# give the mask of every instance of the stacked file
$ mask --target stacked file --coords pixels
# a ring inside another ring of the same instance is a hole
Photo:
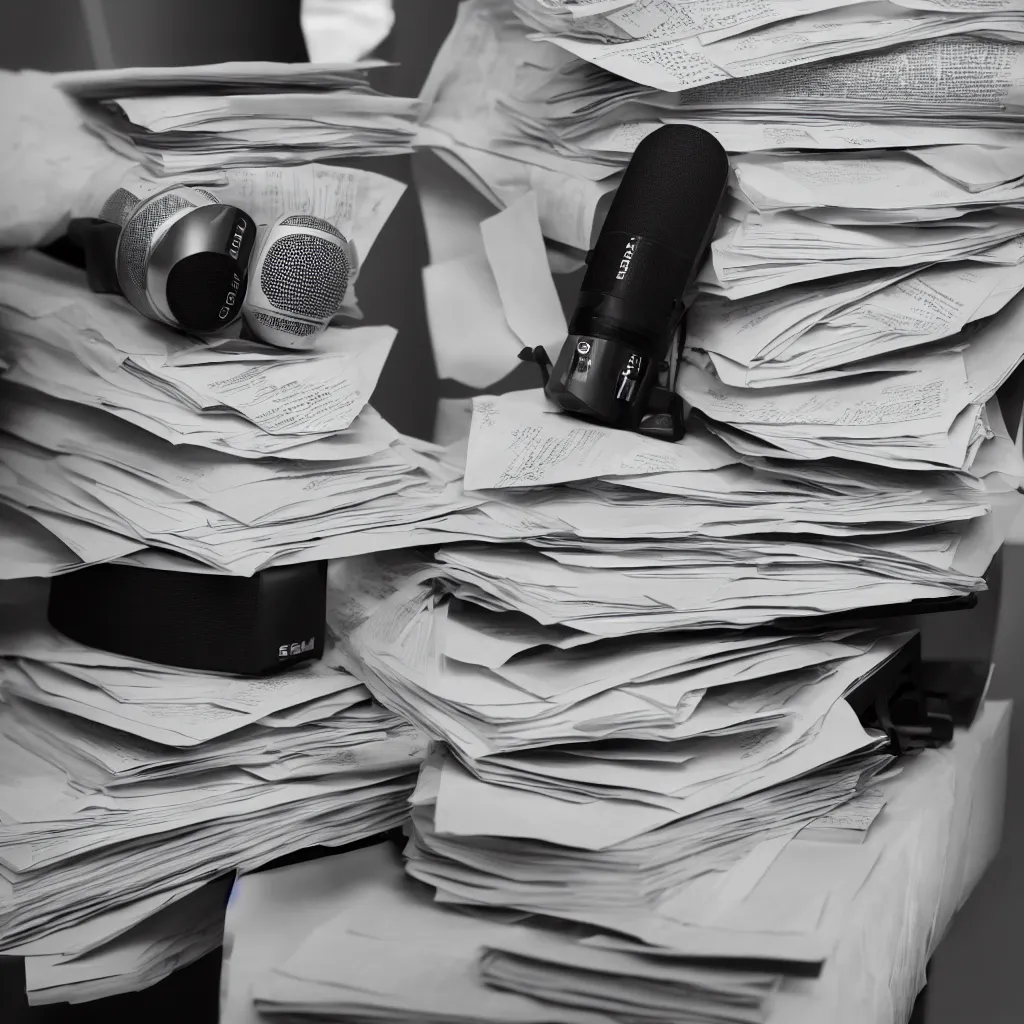
[[[367,405],[395,335],[389,327],[330,328],[312,351],[287,353],[228,338],[215,342],[191,338],[140,316],[120,298],[90,294],[83,275],[37,253],[6,256],[0,298],[1,348],[9,368],[4,375],[0,500],[56,535],[84,563],[107,561],[151,549],[189,558],[221,571],[247,575],[267,565],[331,557],[406,544],[415,532],[476,501],[462,497],[459,470],[447,465],[436,448],[399,435]]]
[[[82,102],[88,125],[115,150],[139,161],[156,174],[170,176],[197,170],[303,163],[316,160],[389,155],[409,151],[415,128],[417,101],[383,94],[369,86],[366,73],[381,62],[361,61],[352,63],[308,64],[235,63],[180,68],[137,68],[63,73],[55,77],[61,88]]]
[[[372,693],[438,740],[420,773],[405,856],[407,874],[432,886],[440,903],[511,913],[491,921],[440,913],[416,890],[369,892],[325,933],[311,938],[289,968],[256,987],[257,1006],[283,1016],[320,1002],[333,1013],[363,1015],[375,1006],[384,1019],[503,1019],[517,1007],[531,1020],[577,1020],[570,1008],[607,1007],[600,1020],[761,1020],[785,970],[817,970],[830,954],[835,918],[876,863],[878,852],[862,843],[886,801],[884,736],[867,732],[843,697],[898,655],[909,638],[853,629],[803,634],[682,634],[610,640],[534,620],[495,601],[478,603],[452,579],[395,558],[336,569],[342,607],[366,606],[366,578],[390,591],[346,641]],[[391,973],[392,983],[364,974],[373,959],[403,963],[416,952],[430,975],[452,979],[440,990]],[[455,985],[479,955],[479,978],[488,986],[566,1007],[553,1018],[515,1002]],[[821,879],[847,859],[857,865],[842,886],[802,885],[812,870]],[[825,843],[814,825],[846,827],[853,844]],[[360,968],[361,985],[344,968],[328,983],[324,972],[339,956]],[[520,923],[519,914],[541,915],[549,924]],[[324,952],[316,967],[308,958],[315,940]]]
[[[533,35],[514,11],[533,23],[542,4],[524,0],[514,7],[499,0],[468,0],[425,85],[423,143],[432,145],[483,192],[504,206],[529,188],[537,191],[546,236],[586,251],[605,198],[639,140],[664,123],[683,122],[709,130],[737,160],[737,178],[748,164],[763,159],[791,182],[784,210],[734,188],[737,204],[725,221],[713,254],[716,273],[735,240],[744,252],[750,230],[753,262],[770,264],[773,253],[754,247],[768,218],[778,224],[783,243],[806,218],[805,209],[820,206],[807,192],[843,191],[843,200],[823,216],[833,228],[821,237],[806,265],[847,248],[870,267],[896,267],[969,258],[1006,264],[1018,262],[1008,241],[1024,230],[1007,208],[1019,206],[1022,103],[1015,82],[1024,49],[1019,30],[999,11],[978,12],[973,5],[836,4],[827,2],[718,5],[685,3],[632,4],[610,13],[607,4],[543,4],[574,32],[608,18],[626,22],[639,37],[621,47],[596,44],[602,56],[572,34]],[[709,56],[712,41],[750,55],[754,66],[738,68]],[[885,200],[882,208],[851,203],[850,186]],[[836,53],[803,52],[817,36],[837,43]],[[938,234],[907,234],[907,226],[938,218]],[[909,20],[926,33],[909,42],[894,27]],[[815,153],[780,167],[769,154]],[[822,21],[816,33],[795,13]],[[847,151],[834,165],[823,151]],[[927,186],[907,192],[908,175]],[[823,231],[820,221],[806,226],[807,232]],[[639,30],[660,17],[668,24]]]
[[[550,405],[539,391],[476,399],[465,480],[468,493],[487,497],[477,514],[505,525],[528,543],[509,547],[467,545],[444,547],[438,557],[462,593],[491,607],[512,608],[545,625],[562,624],[592,635],[615,636],[669,629],[750,627],[788,619],[962,596],[985,587],[981,577],[1019,509],[1024,463],[1002,424],[997,402],[983,409],[993,435],[978,442],[971,470],[932,467],[909,474],[900,458],[906,440],[889,435],[877,450],[892,453],[894,469],[829,458],[816,461],[741,453],[731,434],[692,419],[689,436],[675,445],[569,418]],[[502,539],[494,530],[480,540]]]
[[[516,10],[527,24],[539,29],[539,35],[589,63],[641,85],[661,90],[678,91],[729,79],[743,78],[900,44],[976,34],[995,41],[1024,42],[1024,31],[1010,4],[980,5],[969,0],[935,3],[917,0],[891,0],[881,3],[856,0],[776,0],[730,4],[723,10],[720,4],[686,0],[652,3],[636,0],[619,3],[576,3],[568,0],[515,0]]]
[[[1019,293],[1024,286],[1024,148],[1015,68],[1022,66],[1024,47],[1004,12],[979,12],[970,5],[914,6],[816,3],[733,5],[725,12],[702,4],[516,4],[515,11],[549,33],[538,38],[506,6],[486,0],[465,3],[425,88],[427,134],[442,154],[505,204],[516,191],[535,190],[544,233],[559,242],[588,249],[618,169],[644,134],[674,120],[696,124],[714,133],[731,153],[731,187],[688,319],[686,344],[676,389],[743,456],[785,460],[836,458],[890,468],[970,470],[982,440],[1001,430],[989,401],[1021,361]],[[632,38],[606,47],[619,55],[607,64],[580,35]],[[764,57],[758,66],[732,67],[723,48]],[[469,95],[478,116],[461,125],[453,113]],[[647,82],[665,71],[677,81]],[[589,62],[566,60],[566,47]],[[498,163],[477,156],[491,148]]]
[[[801,886],[812,857],[837,865],[836,838],[863,840],[885,804],[886,740],[863,727],[845,698],[900,656],[911,637],[865,626],[865,611],[969,594],[984,587],[982,575],[1020,503],[1021,457],[1002,428],[980,442],[973,468],[903,472],[830,460],[808,470],[791,460],[742,456],[695,419],[684,441],[675,446],[565,417],[534,391],[476,399],[464,484],[488,499],[477,512],[520,532],[520,543],[445,545],[432,566],[409,555],[371,556],[336,568],[336,628],[373,696],[436,739],[414,792],[406,871],[434,888],[439,902],[542,916],[604,933],[596,943],[617,953],[598,969],[622,978],[611,1019],[658,1018],[648,994],[652,957],[661,957],[661,979],[699,1020],[755,1019],[776,980],[744,977],[742,963],[823,964],[829,957],[836,928],[826,920],[850,896]],[[557,993],[580,991],[578,932],[545,938],[509,931],[486,942],[480,972],[487,984],[560,1003]],[[671,957],[715,957],[742,970],[734,979],[692,981]],[[355,923],[348,941],[368,952],[388,936]],[[283,993],[301,989],[294,977],[269,999],[281,1013],[296,1006]],[[862,881],[875,862],[866,857],[853,874]],[[337,1007],[362,1005],[351,993]]]
[[[455,912],[430,900],[424,887],[403,880],[396,853],[380,846],[242,878],[235,885],[227,916],[220,1019],[225,1024],[251,1024],[258,1019],[366,1019],[394,1021],[580,1022],[606,1024],[616,1021],[735,1021],[789,1024],[830,1020],[847,1024],[905,1021],[922,981],[927,960],[998,846],[1010,706],[989,702],[970,730],[959,732],[952,746],[911,760],[899,775],[884,784],[886,812],[859,844],[840,846],[798,840],[790,844],[748,894],[739,883],[732,891],[739,900],[771,895],[781,907],[788,897],[783,866],[792,855],[790,885],[803,900],[811,892],[830,894],[825,916],[837,929],[836,947],[819,977],[779,977],[782,962],[748,963],[743,970],[726,970],[711,958],[715,936],[705,928],[706,952],[676,957],[666,947],[644,946],[584,929],[560,928],[540,918],[510,921]],[[971,828],[957,826],[969,809]]]
[[[343,845],[394,827],[402,820],[424,745],[418,732],[372,702],[366,688],[344,669],[333,639],[323,660],[268,679],[241,678],[162,667],[78,645],[50,629],[45,620],[45,588],[15,584],[4,591],[4,620],[0,643],[0,887],[0,949],[29,957],[29,986],[42,998],[66,998],[76,976],[86,987],[77,997],[125,984],[101,971],[125,956],[127,939],[138,946],[141,936],[129,932],[147,922],[151,962],[135,960],[139,986],[218,942],[217,891],[202,888],[229,870],[248,870],[293,851],[320,844]],[[170,920],[202,920],[211,941],[188,943],[153,918],[160,912]]]
[[[32,943],[30,948],[37,951],[24,958],[26,989],[29,1005],[86,1002],[147,988],[219,947],[223,940],[225,907],[230,891],[230,875],[205,884],[179,899],[176,893],[161,894]],[[139,911],[153,914],[136,922]]]

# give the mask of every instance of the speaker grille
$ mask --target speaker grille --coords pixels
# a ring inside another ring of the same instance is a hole
[[[311,215],[301,214],[287,216],[281,222],[282,226],[295,227],[305,227],[331,234],[343,240],[344,236],[336,227],[326,220]]]
[[[301,337],[316,333],[319,329],[319,324],[302,322],[271,315],[260,311],[255,311],[252,315],[257,322],[277,331]]]
[[[182,210],[195,208],[195,204],[174,192],[155,198],[132,216],[124,227],[118,248],[118,277],[126,276],[140,292],[145,292],[148,253],[152,236],[159,226],[171,215]]]
[[[120,187],[111,194],[104,204],[100,212],[100,219],[123,226],[132,209],[137,205],[139,198],[127,189]]]
[[[278,309],[298,315],[322,320],[333,316],[343,299],[349,278],[349,265],[345,252],[336,244],[315,236],[300,234],[281,238],[272,244],[264,259],[260,277],[260,285],[268,300]]]

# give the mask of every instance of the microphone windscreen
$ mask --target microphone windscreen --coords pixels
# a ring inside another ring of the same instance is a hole
[[[638,235],[659,243],[691,261],[696,260],[706,243],[709,225],[714,223],[729,173],[728,155],[715,137],[702,129],[688,125],[665,125],[641,140],[632,156],[610,206],[602,231]]]
[[[250,287],[243,310],[250,329],[256,337],[270,344],[292,348],[309,348],[341,306],[355,270],[355,255],[345,236],[326,220],[308,214],[291,214],[280,219],[268,228],[251,265]]]
[[[350,271],[348,256],[342,245],[344,238],[334,226],[321,219],[305,215],[292,215],[280,220],[281,227],[304,228],[313,230],[285,234],[273,241],[263,256],[259,272],[259,282],[264,293],[274,307],[289,313],[313,319],[329,319],[334,316],[347,290]],[[331,235],[338,240],[323,238],[323,234]]]
[[[128,189],[122,186],[117,189],[108,197],[100,211],[100,219],[115,224],[123,226],[131,212],[140,201],[140,197]]]

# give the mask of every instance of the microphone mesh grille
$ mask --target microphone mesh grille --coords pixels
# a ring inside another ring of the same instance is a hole
[[[694,258],[711,222],[728,179],[729,161],[724,149],[710,133],[691,125],[669,125],[657,129],[638,144],[609,209],[603,230],[642,235],[661,243],[671,250]]]
[[[170,193],[156,198],[132,216],[124,226],[118,247],[118,275],[127,274],[133,285],[140,291],[145,291],[149,244],[156,229],[171,215],[181,210],[195,208],[195,203],[179,195]]]
[[[331,234],[344,240],[342,233],[333,225],[324,219],[304,214],[295,214],[287,217],[280,223],[284,226],[293,227],[305,227]]]
[[[256,311],[250,315],[259,323],[281,332],[299,336],[307,336],[318,332],[321,327],[317,324],[307,323],[276,316],[260,311]]]
[[[206,189],[194,187],[192,191],[196,192],[214,203],[220,203],[221,201],[216,195]]]
[[[100,219],[119,225],[123,225],[128,215],[139,200],[137,196],[123,187],[119,187],[106,200],[100,212]]]
[[[267,298],[277,309],[302,316],[323,320],[335,314],[343,298],[348,284],[349,266],[345,252],[337,245],[319,237],[302,234],[295,234],[279,239],[271,245],[264,259],[260,274],[260,285]]]

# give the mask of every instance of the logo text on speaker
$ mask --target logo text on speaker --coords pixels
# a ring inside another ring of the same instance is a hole
[[[289,644],[283,644],[279,646],[278,653],[278,657],[282,659],[295,656],[313,651],[315,644],[314,636],[306,640]]]
[[[246,220],[239,220],[235,226],[232,238],[229,247],[229,255],[236,260],[239,258],[241,245],[248,226]]]
[[[232,279],[230,289],[226,296],[223,304],[218,313],[219,320],[225,320],[233,313],[233,308],[237,302],[238,294],[242,284],[242,280],[240,274],[234,273]]]

